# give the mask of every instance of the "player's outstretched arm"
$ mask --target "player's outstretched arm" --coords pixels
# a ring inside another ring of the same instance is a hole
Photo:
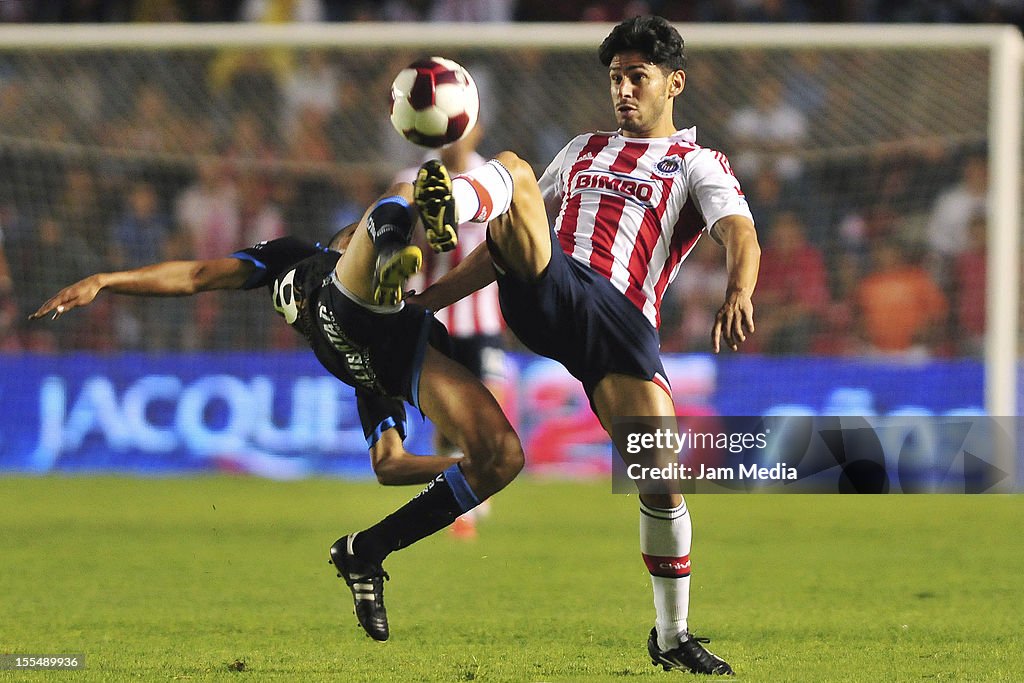
[[[252,263],[234,258],[223,258],[198,261],[168,261],[132,270],[94,274],[61,290],[30,315],[29,319],[38,319],[52,312],[54,319],[75,308],[89,305],[102,289],[121,294],[140,296],[187,296],[201,291],[241,288],[255,267]]]
[[[725,302],[717,313],[712,331],[712,348],[715,353],[719,353],[722,341],[735,352],[748,334],[754,333],[753,305],[751,299],[757,280],[760,257],[760,250],[753,222],[745,216],[731,215],[719,219],[713,227],[715,234],[719,236],[726,249],[728,280]]]
[[[457,462],[458,458],[434,455],[415,455],[406,451],[401,437],[394,428],[382,433],[379,440],[370,448],[371,463],[378,481],[384,485],[396,485],[423,484],[428,482]]]
[[[493,282],[497,276],[486,243],[482,243],[455,267],[444,275],[436,282],[421,293],[412,297],[410,301],[435,311],[443,309]]]

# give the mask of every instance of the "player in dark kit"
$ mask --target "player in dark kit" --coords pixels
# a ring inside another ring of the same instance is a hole
[[[136,296],[184,296],[208,290],[269,288],[275,310],[306,339],[320,363],[336,377],[356,388],[359,410],[377,476],[383,483],[430,483],[415,498],[370,528],[341,537],[330,549],[330,560],[352,592],[358,621],[370,637],[380,641],[389,639],[389,627],[383,599],[383,581],[388,578],[381,564],[386,556],[440,530],[512,481],[524,464],[521,443],[490,392],[464,368],[430,345],[446,342],[446,332],[428,309],[402,301],[402,283],[420,266],[420,250],[408,243],[414,222],[410,184],[396,184],[390,194],[369,208],[359,223],[338,233],[326,249],[289,237],[259,244],[226,258],[197,261],[169,261],[129,271],[95,274],[63,289],[29,317],[36,320],[52,313],[55,319],[74,308],[90,304],[101,290]],[[404,436],[405,412],[401,400],[416,406],[465,454],[460,460],[441,456],[408,456],[400,444]],[[436,249],[447,236],[428,233],[428,239]]]

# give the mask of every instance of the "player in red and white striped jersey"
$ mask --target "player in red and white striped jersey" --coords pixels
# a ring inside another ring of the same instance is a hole
[[[419,298],[434,311],[497,278],[503,315],[511,330],[533,351],[560,361],[584,385],[593,409],[610,436],[615,418],[631,416],[676,417],[659,353],[658,327],[661,298],[689,251],[705,231],[727,249],[728,286],[711,330],[712,350],[718,352],[722,343],[735,350],[754,329],[752,295],[756,283],[760,253],[751,213],[724,154],[699,147],[694,129],[678,130],[673,121],[673,104],[685,87],[683,43],[677,31],[661,17],[637,17],[618,24],[601,45],[598,56],[608,69],[611,96],[619,131],[578,136],[563,149],[537,183],[531,168],[514,153],[504,152],[480,168],[452,180],[439,162],[426,162],[417,177],[415,198],[428,233],[446,238],[460,218],[489,223],[487,249],[479,249]],[[688,628],[691,522],[679,489],[664,488],[640,490],[640,546],[654,589],[656,623],[648,639],[648,652],[655,665],[707,674],[732,674],[730,665],[704,648]],[[675,453],[668,449],[645,454],[664,464],[675,460]]]
[[[606,278],[638,308],[656,328],[660,326],[660,306],[665,289],[674,278],[681,263],[707,227],[728,215],[751,216],[743,194],[724,154],[697,146],[695,128],[688,128],[657,139],[638,139],[620,132],[584,134],[574,139],[556,156],[539,181],[562,250]]]

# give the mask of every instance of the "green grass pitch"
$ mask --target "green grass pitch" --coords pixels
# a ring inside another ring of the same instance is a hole
[[[388,559],[387,597],[393,638],[383,645],[368,640],[355,623],[348,592],[327,565],[327,548],[340,534],[368,525],[412,495],[416,489],[385,489],[374,484],[321,480],[287,483],[228,477],[158,480],[47,477],[38,479],[0,478],[0,653],[85,653],[87,670],[74,672],[0,673],[0,680],[505,681],[600,681],[673,680],[682,675],[651,667],[644,646],[653,618],[650,589],[638,551],[636,498],[609,494],[611,484],[517,481],[494,501],[494,512],[473,542],[440,534]],[[806,496],[706,495],[689,497],[695,532],[691,626],[748,681],[1024,681],[1022,496]],[[239,659],[245,671],[228,670]]]

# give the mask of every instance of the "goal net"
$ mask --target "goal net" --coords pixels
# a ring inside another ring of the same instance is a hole
[[[66,320],[60,331],[17,322],[57,287],[95,270],[137,266],[158,259],[218,256],[285,232],[321,241],[355,218],[399,170],[421,162],[424,152],[401,139],[388,124],[388,87],[399,69],[423,54],[442,54],[468,66],[482,91],[482,154],[512,148],[540,170],[575,133],[615,128],[605,72],[595,53],[609,26],[332,25],[288,26],[21,27],[0,29],[0,218],[17,310],[6,309],[4,343],[8,349],[157,350],[286,348],[295,341],[265,319],[270,310],[254,297],[210,296],[187,301],[103,302]],[[998,415],[1014,413],[1017,345],[1020,115],[1020,35],[1007,27],[714,27],[681,25],[689,59],[685,92],[676,108],[676,125],[697,128],[698,142],[727,154],[750,200],[765,252],[764,276],[756,298],[760,327],[750,349],[761,353],[894,358],[986,358],[986,406]],[[706,351],[707,330],[722,293],[722,252],[708,243],[695,249],[666,298],[662,333],[666,351]]]

